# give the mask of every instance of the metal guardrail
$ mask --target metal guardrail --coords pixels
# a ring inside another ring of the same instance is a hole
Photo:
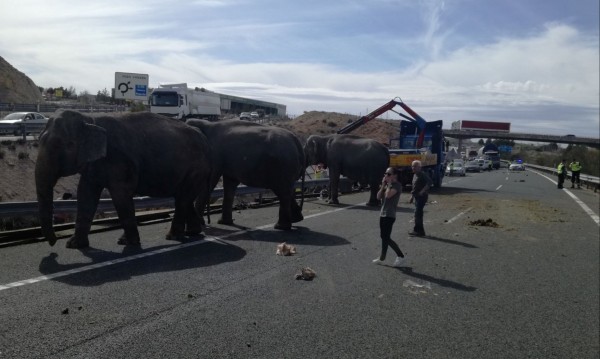
[[[0,123],[0,134],[17,135],[17,136],[24,135],[29,134],[27,133],[34,134],[38,134],[42,132],[47,124],[27,124],[23,123],[15,124],[8,124]]]
[[[38,201],[27,201],[25,202],[0,202],[0,218],[38,215]],[[134,202],[136,210],[140,210],[156,208],[174,208],[174,198],[135,197]],[[76,213],[77,209],[77,200],[54,200],[53,204],[55,214],[69,214]],[[272,192],[269,189],[243,186],[239,186],[236,191],[236,196],[250,195],[255,194],[260,195]],[[115,210],[111,199],[101,199],[98,206],[97,212],[111,212]],[[305,191],[318,186],[324,186],[328,185],[328,179],[321,179],[317,180],[305,180]],[[340,181],[340,192],[346,192],[345,188],[350,188],[351,182],[343,177]],[[218,199],[223,197],[223,188],[215,188],[211,196],[212,199]],[[301,188],[301,183],[299,180],[295,185],[296,190]]]
[[[589,188],[593,188],[596,193],[600,188],[600,178],[584,174],[580,174],[580,179],[582,184]],[[556,168],[542,166],[530,164],[525,164],[525,166],[530,168],[534,168],[541,171],[555,175],[557,175]],[[567,179],[571,179],[571,172],[568,172]]]

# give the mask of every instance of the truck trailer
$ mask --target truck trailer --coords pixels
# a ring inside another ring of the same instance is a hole
[[[190,89],[185,82],[179,84],[164,84],[153,90],[149,98],[150,110],[151,112],[179,119],[184,121],[188,118],[199,118],[214,121],[218,120],[221,114],[221,99],[219,94],[200,88]]]
[[[460,120],[452,123],[451,128],[453,130],[476,131],[504,132],[508,133],[510,130],[511,122],[496,122],[480,121],[464,120]]]

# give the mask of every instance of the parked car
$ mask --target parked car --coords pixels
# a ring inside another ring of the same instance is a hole
[[[254,120],[258,120],[260,116],[259,116],[258,112],[251,112],[250,115],[251,119]]]
[[[525,166],[522,163],[514,162],[509,165],[509,171],[523,171],[525,170]]]
[[[248,112],[242,112],[239,117],[241,121],[242,120],[251,120],[251,114]]]
[[[49,118],[40,113],[34,112],[17,112],[6,115],[0,122],[0,134],[7,134],[20,135],[24,125],[28,135],[29,133],[36,132],[40,132],[46,125],[49,119]]]
[[[478,161],[476,160],[470,160],[472,161],[468,161],[465,165],[465,171],[468,172],[481,172],[482,169]]]
[[[460,176],[464,176],[466,175],[465,170],[462,159],[461,161],[454,161],[448,164],[446,168],[445,174],[449,176],[457,175]]]

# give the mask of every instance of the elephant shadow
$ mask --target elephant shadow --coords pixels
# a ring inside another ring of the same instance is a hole
[[[279,231],[255,229],[241,227],[237,227],[247,230],[246,236],[234,237],[228,238],[228,240],[252,240],[264,242],[279,243],[285,242],[289,244],[302,245],[329,246],[337,246],[350,244],[349,241],[341,237],[319,232],[315,232],[305,227],[299,226],[294,226],[294,229],[290,231]],[[221,231],[219,229],[215,234]]]
[[[58,260],[59,255],[54,252],[43,258],[39,265],[40,273],[51,276],[56,273],[61,273],[69,271],[76,273],[90,269],[95,269],[87,275],[66,275],[57,277],[52,280],[76,286],[96,286],[111,282],[125,281],[135,277],[158,272],[167,272],[185,270],[194,268],[207,267],[228,262],[239,261],[246,255],[246,251],[235,245],[209,242],[171,250],[169,245],[146,249],[125,247],[122,253],[101,250],[96,248],[87,248],[79,250],[83,255],[91,260],[91,263],[79,263],[61,264]],[[118,261],[126,262],[130,259],[136,261],[134,265],[125,265]]]

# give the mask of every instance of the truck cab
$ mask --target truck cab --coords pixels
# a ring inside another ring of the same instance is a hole
[[[151,93],[149,100],[150,108],[151,112],[182,120],[189,118],[203,118],[211,120],[217,120],[221,114],[221,105],[220,96],[216,93],[196,88],[195,89],[187,88],[187,84],[179,84],[161,85]]]

